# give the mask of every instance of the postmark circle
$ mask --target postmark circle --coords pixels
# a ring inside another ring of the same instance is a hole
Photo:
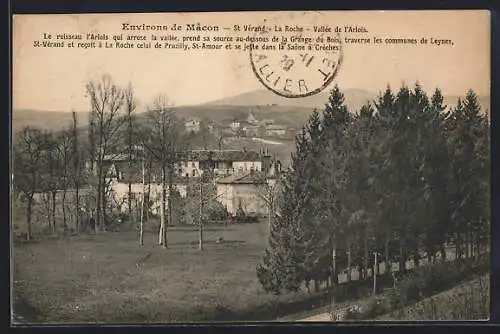
[[[316,26],[312,27],[295,25],[295,26],[272,24],[265,22],[259,30],[255,32],[249,52],[251,65],[253,72],[261,83],[269,90],[280,96],[288,98],[298,98],[314,95],[322,91],[335,79],[342,64],[343,57],[341,37],[339,33],[332,33],[328,26]]]

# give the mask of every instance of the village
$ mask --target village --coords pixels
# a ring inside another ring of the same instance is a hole
[[[490,294],[484,282],[489,272],[489,218],[487,208],[488,122],[472,89],[445,117],[440,89],[422,104],[416,97],[426,96],[417,82],[411,92],[402,86],[396,95],[388,88],[374,105],[369,102],[358,110],[349,110],[338,85],[330,91],[324,110],[311,109],[304,124],[280,110],[259,112],[254,105],[240,106],[173,108],[165,94],[158,94],[145,109],[137,110],[133,88],[115,86],[106,74],[86,85],[91,107],[87,114],[72,112],[72,120],[63,127],[46,130],[38,126],[21,126],[15,135],[13,148],[12,239],[15,246],[14,307],[22,322],[136,322],[161,323],[195,321],[306,321],[309,314],[314,321],[375,320],[386,316],[400,319],[412,305],[467,284],[476,287],[474,309],[444,316],[448,318],[463,318],[463,312],[476,312],[470,318],[482,318],[488,311],[485,297]],[[479,144],[464,150],[460,137],[468,135]],[[459,297],[452,300],[457,309],[471,306]],[[456,205],[463,193],[477,194],[461,200],[468,206]],[[446,152],[451,158],[440,161],[436,152]],[[441,312],[453,311],[447,298]],[[380,101],[392,101],[385,110]],[[400,109],[410,113],[400,118]],[[210,111],[210,118],[199,110]]]
[[[281,161],[273,159],[268,150],[259,152],[253,151],[221,150],[193,150],[188,153],[188,159],[176,163],[174,168],[173,187],[179,194],[181,198],[188,198],[193,196],[190,192],[196,191],[189,185],[201,182],[202,178],[204,183],[213,185],[215,190],[214,197],[225,209],[230,216],[235,216],[239,207],[248,215],[263,217],[269,215],[266,194],[261,191],[262,186],[274,188],[278,179],[284,173],[281,169]],[[115,203],[120,203],[119,207],[122,212],[126,212],[129,193],[129,183],[131,188],[131,194],[135,207],[139,207],[143,198],[149,198],[151,202],[151,211],[152,215],[159,214],[161,202],[161,185],[160,178],[154,173],[147,176],[139,151],[130,166],[128,160],[128,156],[122,155],[106,157],[107,173],[107,179],[110,185],[110,192]],[[147,188],[147,194],[142,192]],[[167,193],[167,197],[171,195]]]
[[[258,120],[250,110],[246,117],[227,119],[221,122],[212,122],[196,117],[182,118],[183,136],[197,139],[202,137],[202,144],[187,146],[172,166],[171,187],[165,188],[167,202],[172,203],[165,210],[178,212],[167,223],[168,225],[199,224],[202,215],[205,223],[235,220],[238,215],[248,217],[247,221],[268,218],[277,208],[280,181],[286,173],[285,165],[290,161],[282,162],[275,149],[271,152],[266,144],[279,144],[294,137],[297,131],[294,127],[275,123],[273,119]],[[81,175],[81,183],[78,193],[79,209],[76,218],[73,208],[76,202],[74,189],[69,182],[53,182],[51,189],[41,187],[33,194],[35,228],[47,225],[49,230],[56,230],[56,224],[71,233],[96,230],[95,221],[97,213],[95,191],[98,165],[102,165],[105,186],[103,193],[106,213],[104,229],[129,228],[133,225],[138,227],[142,215],[146,223],[161,216],[163,186],[158,164],[151,161],[144,147],[138,144],[119,149],[98,159],[86,159]],[[238,149],[226,144],[243,140],[255,144],[248,149],[244,146]],[[206,142],[207,135],[218,143],[209,147]],[[201,182],[205,190],[201,200],[199,192]],[[204,205],[204,213],[200,213],[200,200]]]
[[[222,120],[222,122],[216,122],[208,120],[203,120],[198,117],[189,118],[185,122],[185,128],[187,132],[197,133],[203,130],[203,127],[206,127],[210,133],[215,133],[223,134],[227,136],[238,136],[251,138],[266,137],[278,139],[284,139],[293,140],[295,135],[297,132],[297,125],[293,126],[286,124],[276,123],[272,118],[257,119],[252,111],[249,111],[247,118],[231,118]]]

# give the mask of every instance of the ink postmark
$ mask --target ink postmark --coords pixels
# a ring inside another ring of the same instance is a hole
[[[343,57],[341,37],[339,33],[332,32],[332,28],[326,25],[287,25],[266,22],[256,28],[252,45],[249,51],[252,70],[260,82],[268,89],[280,96],[291,98],[297,98],[309,96],[319,93],[333,81],[341,68]]]

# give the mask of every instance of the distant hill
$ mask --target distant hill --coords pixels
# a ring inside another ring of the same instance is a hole
[[[246,106],[253,106],[258,105],[263,106],[270,105],[270,106],[274,105],[286,107],[315,108],[323,108],[328,99],[329,91],[325,90],[315,95],[302,98],[287,98],[279,96],[272,92],[266,89],[260,89],[234,96],[207,103],[206,105],[223,105]],[[348,89],[343,92],[345,96],[346,103],[351,110],[357,110],[365,103],[372,100],[376,97],[376,94],[362,89]]]
[[[281,97],[265,89],[261,89],[195,106],[181,106],[176,108],[178,115],[184,118],[197,118],[217,122],[237,119],[242,120],[247,118],[250,112],[259,120],[266,119],[272,119],[275,123],[299,127],[303,125],[314,108],[323,109],[328,97],[329,91],[324,91],[316,95],[303,98],[287,98]],[[72,116],[70,112],[45,111],[41,110],[18,109],[13,111],[12,128],[13,134],[25,126],[36,126],[45,130],[59,130],[72,123]],[[358,110],[363,104],[376,98],[378,94],[361,89],[346,89],[344,92],[346,104],[352,112]],[[490,111],[490,96],[479,96],[479,100],[483,110]],[[79,126],[85,127],[88,122],[87,112],[78,112],[78,117]],[[444,101],[446,106],[451,107],[456,105],[459,96],[445,96]]]
[[[260,89],[234,96],[221,99],[204,104],[204,106],[269,106],[277,106],[299,108],[309,108],[307,109],[317,108],[322,109],[328,99],[329,91],[325,90],[315,95],[302,98],[287,98],[279,96],[266,89]],[[351,111],[358,111],[363,105],[376,99],[379,93],[372,92],[362,89],[347,89],[342,91],[345,97],[345,102]],[[444,95],[444,102],[448,107],[452,107],[456,105],[459,96],[449,95]],[[483,110],[490,110],[490,96],[479,96],[479,100]]]
[[[73,123],[72,112],[49,111],[26,109],[18,109],[13,111],[12,116],[12,133],[14,134],[26,126],[31,126],[39,128],[43,130],[50,130],[57,131],[62,129],[65,127],[70,127]],[[77,112],[77,117],[78,127],[86,127],[88,123],[88,117],[86,112]]]

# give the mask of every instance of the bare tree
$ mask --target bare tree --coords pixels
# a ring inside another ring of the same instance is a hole
[[[223,149],[224,136],[223,129],[219,126],[217,129],[218,149],[221,150]]]
[[[137,107],[137,103],[134,94],[133,86],[129,83],[127,87],[124,92],[125,98],[125,105],[127,117],[127,132],[126,139],[127,137],[128,159],[128,167],[130,172],[132,169],[132,165],[134,158],[133,149],[134,151],[134,133],[133,120],[134,116],[133,114]],[[132,206],[132,180],[129,176],[128,181],[128,211],[129,219],[133,219]]]
[[[90,100],[91,109],[90,113],[89,140],[94,157],[96,165],[96,169],[93,174],[97,177],[96,184],[96,231],[103,229],[106,215],[105,179],[106,173],[104,162],[107,155],[117,153],[116,149],[120,139],[120,129],[127,119],[121,114],[125,101],[125,95],[122,89],[115,85],[110,76],[104,75],[97,81],[92,80],[86,86],[88,96]]]
[[[43,153],[42,163],[40,167],[40,173],[41,177],[40,182],[41,188],[44,192],[44,199],[51,233],[56,233],[56,217],[57,195],[58,191],[61,187],[61,161],[59,156],[58,145],[56,137],[52,132],[46,131],[42,134],[43,140]]]
[[[276,204],[278,195],[278,191],[280,186],[280,181],[279,174],[271,178],[266,178],[266,175],[258,173],[255,178],[254,186],[257,192],[258,197],[262,199],[265,203],[267,207],[268,211],[268,230],[270,234],[272,220],[276,213]]]
[[[66,232],[67,226],[66,203],[67,191],[70,184],[70,171],[72,156],[73,142],[73,138],[70,130],[65,129],[59,133],[56,138],[56,149],[58,154],[57,158],[60,162],[59,165],[60,169],[57,174],[59,175],[60,179],[60,185],[62,192],[62,196],[61,203],[63,218],[63,227]]]
[[[174,167],[181,154],[181,137],[182,129],[181,124],[176,117],[172,105],[169,100],[165,95],[157,95],[154,99],[152,105],[148,108],[145,127],[140,136],[144,146],[153,159],[159,166],[161,174],[161,195],[160,218],[159,244],[167,249],[167,224],[172,224],[172,206],[171,197],[173,186]],[[167,186],[168,184],[168,223],[166,222]]]
[[[218,194],[207,171],[206,171],[194,180],[193,184],[194,186],[191,190],[191,204],[188,208],[188,213],[192,216],[194,221],[198,226],[198,238],[199,250],[203,251],[204,238],[203,231],[205,219],[210,219],[206,217],[206,210],[219,198],[225,195],[225,193]]]
[[[140,229],[139,242],[140,246],[144,245],[143,237],[144,233],[144,214],[145,206],[146,194],[145,165],[145,160],[144,149],[143,147],[142,164],[142,194],[141,201],[140,222]]]
[[[13,147],[13,173],[14,171],[13,182],[14,188],[22,194],[26,203],[27,240],[32,239],[32,212],[34,200],[34,195],[39,186],[39,168],[41,163],[43,144],[44,146],[42,132],[38,129],[29,127],[25,127],[20,131],[15,139]]]
[[[75,223],[76,233],[79,233],[80,225],[80,200],[79,195],[81,172],[80,167],[81,161],[81,157],[79,143],[78,139],[77,124],[77,117],[76,112],[72,111],[73,124],[72,125],[72,154],[73,170],[72,174],[74,184],[75,192],[75,213],[76,211],[75,219]]]

